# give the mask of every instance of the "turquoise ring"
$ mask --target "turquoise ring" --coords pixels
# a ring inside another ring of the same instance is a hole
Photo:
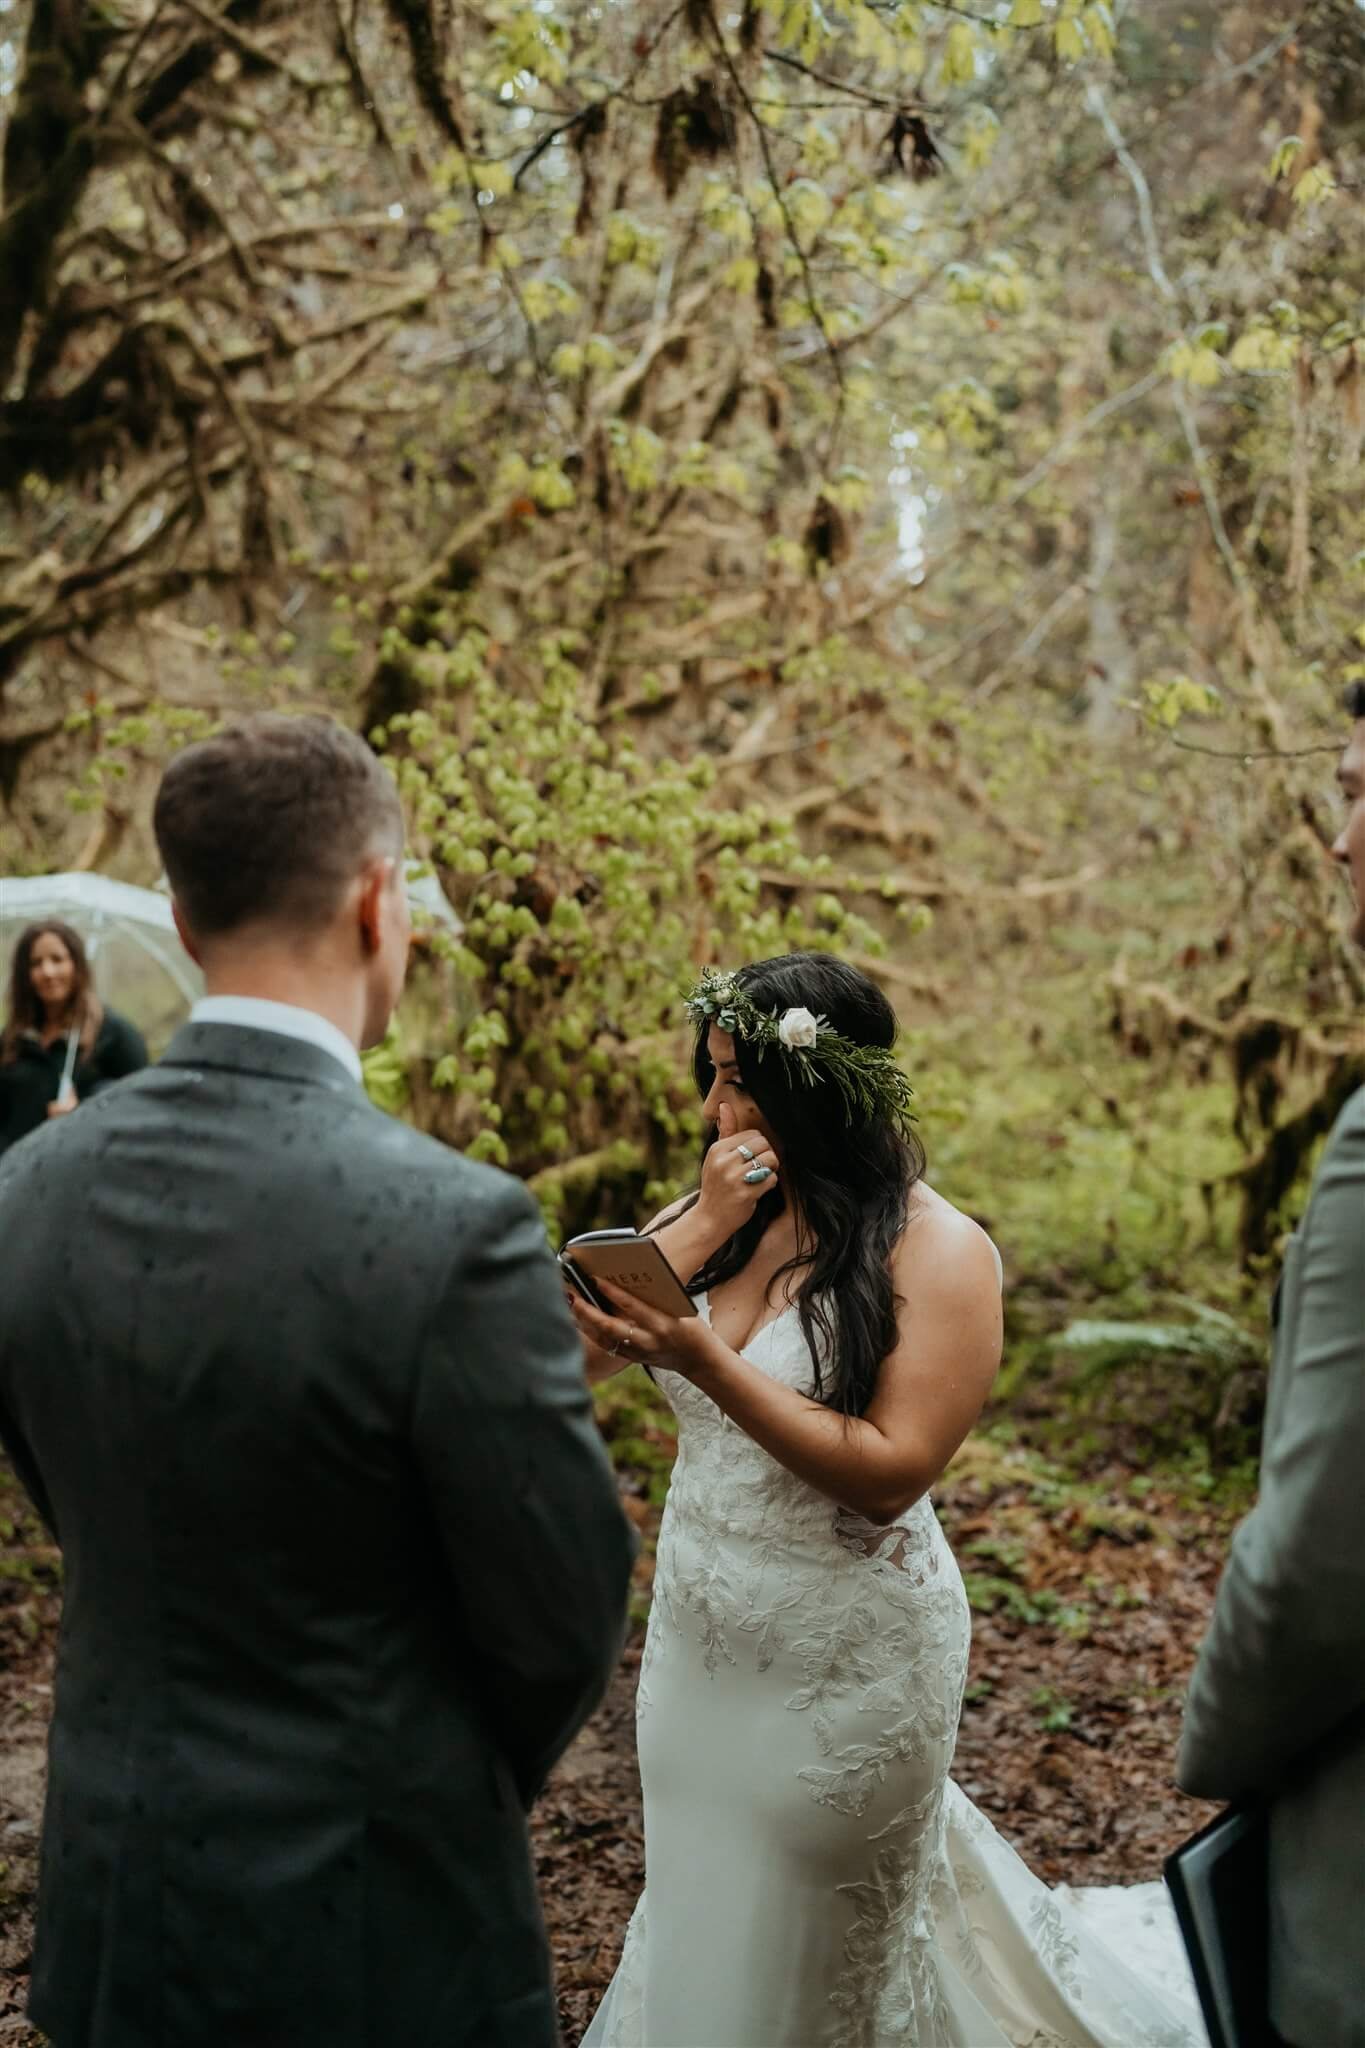
[[[743,1175],[744,1184],[755,1185],[761,1183],[771,1176],[772,1169],[764,1165],[753,1167]]]

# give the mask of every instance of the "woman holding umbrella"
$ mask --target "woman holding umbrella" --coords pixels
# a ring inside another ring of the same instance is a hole
[[[148,1064],[146,1047],[140,1033],[124,1016],[100,1003],[84,945],[77,931],[58,919],[31,924],[20,936],[13,955],[8,1016],[0,1036],[0,1153],[54,1116],[66,1114],[91,1094]]]

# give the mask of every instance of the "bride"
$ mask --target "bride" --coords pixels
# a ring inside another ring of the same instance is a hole
[[[669,1318],[613,1289],[614,1316],[573,1301],[594,1379],[638,1361],[651,1371],[679,1419],[678,1455],[662,1525],[637,1706],[647,1877],[616,1974],[583,2048],[1176,2048],[1205,2039],[1159,1884],[1094,1894],[1047,1890],[948,1778],[969,1656],[968,1602],[928,1495],[981,1411],[1001,1358],[1000,1257],[984,1232],[924,1184],[891,1008],[871,980],[831,956],[799,952],[704,978],[688,1002],[697,1026],[694,1069],[709,1133],[699,1191],[649,1225],[694,1298],[697,1317]]]

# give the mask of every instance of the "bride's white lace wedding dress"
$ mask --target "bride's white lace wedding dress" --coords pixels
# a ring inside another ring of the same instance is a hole
[[[948,1777],[967,1669],[970,1616],[960,1575],[927,1497],[889,1528],[843,1513],[767,1455],[684,1378],[663,1372],[657,1378],[679,1421],[678,1455],[658,1543],[653,1605],[639,1682],[638,1731],[644,1802],[647,1886],[629,1926],[620,1966],[582,2048],[1187,2048],[1206,2039],[1161,1885],[1076,1893],[1046,1888]],[[811,1361],[793,1308],[751,1338],[744,1354],[755,1367],[791,1385],[809,1386]]]

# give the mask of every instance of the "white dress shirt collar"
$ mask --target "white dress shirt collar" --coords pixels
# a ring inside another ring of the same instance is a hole
[[[190,1023],[250,1028],[311,1043],[335,1058],[358,1083],[362,1079],[361,1061],[355,1047],[332,1021],[309,1009],[262,998],[232,995],[204,996],[193,1005]]]

